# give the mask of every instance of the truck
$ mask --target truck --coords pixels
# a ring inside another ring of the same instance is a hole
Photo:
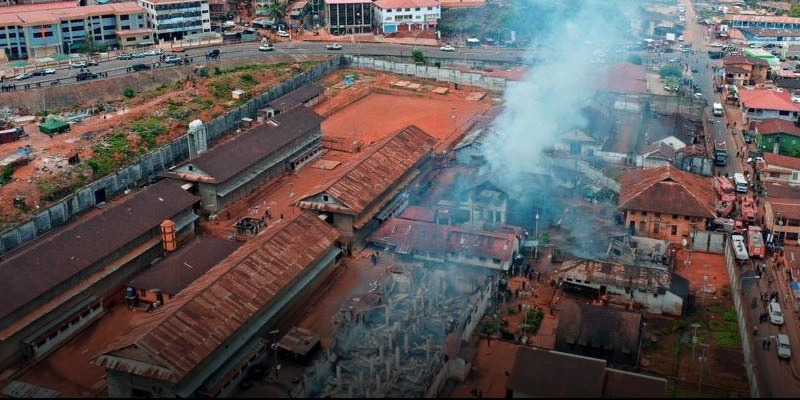
[[[725,141],[715,141],[714,152],[714,164],[718,166],[725,166],[727,162],[727,145]]]
[[[748,189],[748,182],[745,178],[743,174],[739,173],[735,173],[734,176],[734,183],[736,190],[736,192],[741,193],[747,193]]]
[[[731,240],[737,261],[743,262],[749,260],[749,257],[746,246],[744,242],[744,237],[740,235],[731,235]]]
[[[763,259],[765,255],[765,249],[762,230],[760,226],[751,226],[747,228],[748,251],[750,256],[755,258],[759,258]]]

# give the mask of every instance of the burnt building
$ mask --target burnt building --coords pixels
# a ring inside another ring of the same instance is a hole
[[[582,304],[571,301],[564,301],[559,304],[558,309],[559,322],[556,334],[555,350],[567,353],[606,360],[610,364],[614,365],[637,366],[641,329],[641,314],[619,310],[614,308]]]
[[[228,397],[248,373],[249,367],[262,362],[268,355],[269,333],[300,308],[308,295],[319,288],[336,268],[341,252],[337,246],[339,232],[310,212],[303,212],[293,219],[285,221],[252,239],[191,284],[125,336],[120,338],[92,362],[106,368],[109,397]]]
[[[433,147],[435,140],[421,129],[412,125],[394,133],[371,149],[346,173],[312,193],[301,198],[298,203],[299,207],[317,212],[329,223],[337,227],[343,234],[345,242],[361,243],[383,221],[403,212],[412,198],[420,193],[433,170]]]
[[[507,384],[507,398],[602,398],[666,398],[667,381],[661,378],[609,368],[604,360],[597,359],[541,349],[520,346],[517,350]]]
[[[180,166],[168,175],[197,185],[196,189],[202,198],[204,209],[211,212],[221,211],[231,204],[249,195],[263,186],[272,182],[289,172],[297,170],[317,156],[322,150],[320,123],[323,118],[306,107],[295,107],[225,143]]]
[[[171,180],[163,180],[146,188],[120,203],[108,206],[99,212],[55,231],[7,255],[0,262],[0,285],[3,298],[0,307],[0,362],[5,366],[22,359],[39,360],[105,313],[104,301],[157,258],[163,256],[161,223],[168,219],[174,223],[174,236],[170,239],[179,243],[193,236],[198,217],[193,210],[199,198],[180,188],[179,183]]]

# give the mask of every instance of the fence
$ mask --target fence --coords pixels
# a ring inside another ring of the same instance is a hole
[[[344,55],[345,64],[348,66],[373,69],[401,75],[414,76],[422,78],[483,88],[496,92],[501,92],[505,90],[508,82],[503,78],[495,77],[490,77],[478,72],[471,72],[426,65],[418,65],[411,63],[394,61],[362,56]]]
[[[136,163],[98,180],[78,190],[73,194],[37,214],[30,220],[0,234],[0,254],[4,254],[69,221],[74,217],[104,201],[135,187],[156,177],[173,166],[189,157],[189,135],[183,135],[170,143],[141,157]],[[272,100],[311,82],[317,81],[327,74],[339,68],[341,59],[331,59],[291,78],[258,97],[252,99],[243,105],[206,124],[206,145],[209,147],[226,135],[238,129],[243,118],[255,119],[257,110],[264,107]]]
[[[734,307],[737,313],[738,319],[738,324],[742,341],[745,365],[749,384],[751,397],[756,398],[760,397],[758,382],[753,361],[752,351],[754,347],[751,341],[754,339],[748,330],[746,322],[746,316],[744,308],[742,283],[738,269],[738,264],[730,240],[726,240],[724,253],[730,279],[731,291],[734,303]]]

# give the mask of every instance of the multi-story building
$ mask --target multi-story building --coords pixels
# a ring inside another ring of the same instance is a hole
[[[785,155],[794,155],[800,148],[800,128],[796,124],[786,120],[780,119],[767,119],[760,122],[752,123],[750,129],[757,139],[759,149],[764,152],[768,152]]]
[[[740,106],[742,111],[749,120],[763,120],[773,118],[778,118],[790,121],[797,121],[800,114],[800,106],[792,101],[791,94],[785,91],[780,91],[765,89],[743,89],[739,91]]]
[[[757,85],[765,83],[768,78],[769,65],[766,60],[741,55],[726,57],[723,61],[723,67],[725,71],[725,83],[738,86],[753,85]]]
[[[374,19],[379,32],[386,34],[401,31],[422,30],[435,29],[438,21],[441,17],[441,8],[439,0],[379,0],[373,3]]]
[[[681,244],[684,239],[688,240],[693,232],[706,230],[709,221],[716,218],[716,207],[714,191],[711,179],[679,170],[672,166],[627,171],[622,177],[619,201],[619,208],[630,234],[664,240],[677,244]]]
[[[761,176],[761,180],[767,183],[780,183],[792,185],[800,185],[800,158],[781,155],[767,152],[763,154],[764,158],[764,165],[760,172]]]
[[[70,53],[78,46],[88,41],[106,45],[110,48],[122,48],[153,43],[152,31],[148,28],[144,10],[134,2],[130,2],[80,7],[75,3],[61,3],[13,6],[0,8],[0,47],[8,59],[38,58]]]
[[[766,183],[764,187],[767,194],[764,203],[764,228],[774,233],[774,241],[787,245],[800,245],[800,189],[790,186]]]
[[[354,33],[367,33],[372,32],[373,13],[371,0],[325,0],[325,21],[330,33],[334,35],[342,35]]]
[[[160,40],[178,40],[200,36],[205,33],[211,32],[210,11],[208,0],[138,0],[140,5],[146,10],[149,26],[154,29],[156,37]]]

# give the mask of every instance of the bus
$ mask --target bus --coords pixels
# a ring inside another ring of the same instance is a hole
[[[734,174],[734,184],[737,192],[740,193],[747,193],[748,189],[748,182],[745,178],[743,174],[739,173],[735,173],[737,174]]]
[[[749,256],[747,250],[744,240],[744,237],[740,235],[731,235],[731,239],[736,258],[739,261],[745,261],[749,260]]]
[[[478,47],[481,43],[481,41],[479,39],[475,38],[468,38],[466,41],[468,47],[473,48]]]

